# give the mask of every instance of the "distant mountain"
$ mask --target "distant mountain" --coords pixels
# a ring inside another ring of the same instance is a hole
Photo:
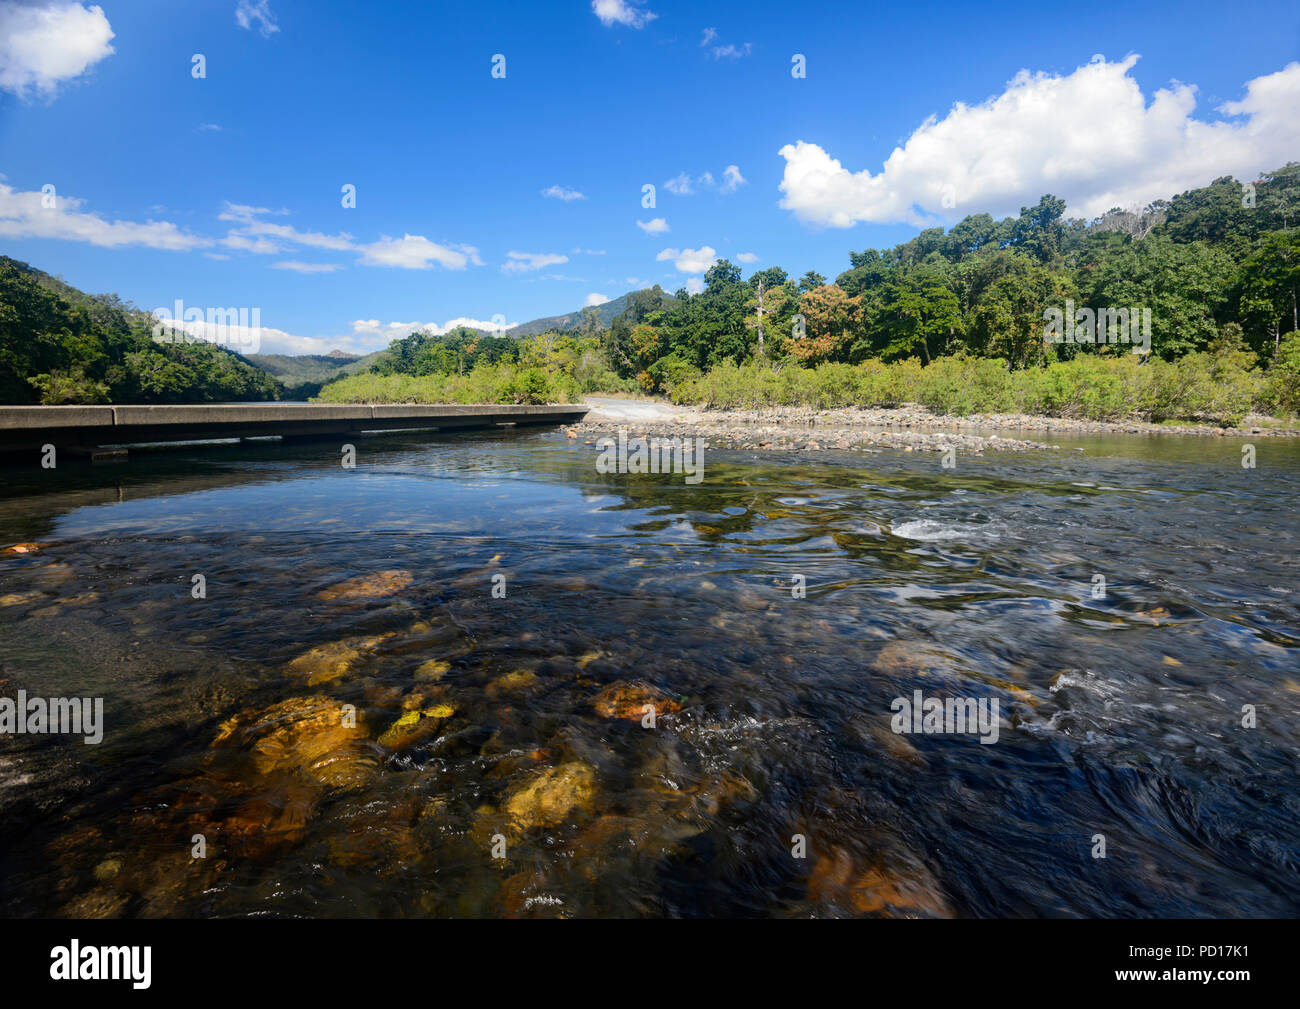
[[[567,314],[541,318],[520,324],[506,331],[505,335],[516,338],[537,335],[544,332],[553,331],[563,332],[580,328],[582,321],[582,309]],[[634,292],[629,292],[597,307],[597,317],[602,328],[608,328],[612,321],[625,311],[630,297]],[[665,304],[671,304],[673,300],[670,294],[665,293]]]
[[[246,354],[246,360],[278,379],[285,387],[283,398],[291,400],[305,399],[316,395],[322,386],[335,379],[365,371],[383,351],[378,351],[362,356],[351,355],[338,350],[322,355]]]
[[[249,362],[269,373],[285,386],[283,398],[293,400],[309,398],[316,395],[324,385],[339,378],[366,371],[377,358],[385,352],[387,348],[362,356],[351,355],[338,349],[321,355],[252,354],[245,357]],[[513,338],[522,338],[548,332],[565,332],[579,329],[582,324],[582,309],[570,313],[531,320],[505,331],[503,335]],[[633,292],[629,292],[598,307],[596,315],[601,328],[608,328],[613,320],[624,312]],[[674,299],[665,293],[665,306],[672,304]]]

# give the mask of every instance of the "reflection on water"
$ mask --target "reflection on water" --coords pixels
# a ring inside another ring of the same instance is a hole
[[[37,542],[39,551],[0,556],[0,696],[103,696],[107,729],[99,747],[54,736],[0,736],[0,914],[19,915],[1114,915],[1292,915],[1300,911],[1300,810],[1295,743],[1300,720],[1300,622],[1296,601],[1300,445],[1261,438],[1257,470],[1242,470],[1236,441],[1184,438],[1065,441],[1061,452],[961,460],[949,471],[932,455],[710,453],[702,485],[662,476],[599,475],[595,449],[550,432],[363,441],[356,470],[341,469],[335,449],[260,445],[135,457],[127,466],[4,473],[0,543]],[[927,696],[998,699],[1002,723],[994,746],[971,735],[893,733],[890,702],[919,690]]]

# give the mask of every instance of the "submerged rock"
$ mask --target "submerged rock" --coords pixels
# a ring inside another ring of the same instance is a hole
[[[418,681],[438,681],[450,670],[451,666],[447,660],[433,659],[423,663],[415,669],[414,678]]]
[[[324,785],[350,786],[370,777],[376,766],[373,754],[368,745],[368,733],[364,714],[325,696],[291,698],[254,713],[242,713],[222,722],[213,747],[236,745],[245,749],[257,774],[267,776],[278,773],[293,773]]]
[[[539,679],[535,672],[527,670],[516,670],[494,679],[487,687],[487,693],[491,696],[499,696],[505,693],[523,692],[537,685]]]
[[[540,827],[557,827],[564,823],[571,813],[590,811],[597,792],[596,770],[590,765],[580,761],[571,761],[546,770],[516,790],[505,800],[504,807],[512,829],[519,834]]]
[[[370,599],[387,597],[398,593],[412,583],[414,576],[409,570],[387,570],[370,575],[360,576],[341,582],[318,593],[318,598],[325,601]]]
[[[816,904],[847,909],[860,914],[896,917],[954,917],[953,913],[941,894],[935,881],[922,866],[907,875],[899,875],[882,865],[863,867],[857,864],[852,854],[844,847],[832,847],[827,853],[817,857],[808,880],[808,896]]]
[[[392,637],[392,632],[378,635],[348,638],[314,647],[291,661],[288,667],[294,673],[307,677],[307,685],[312,686],[332,682],[345,676],[365,657],[386,640]]]
[[[439,726],[455,713],[455,707],[448,703],[439,703],[423,710],[416,708],[406,711],[379,736],[378,743],[391,749],[401,749],[431,737]]]
[[[605,718],[618,719],[639,722],[646,716],[646,705],[652,706],[656,717],[681,711],[681,705],[655,687],[640,681],[621,681],[608,685],[591,698],[590,702],[598,714]]]

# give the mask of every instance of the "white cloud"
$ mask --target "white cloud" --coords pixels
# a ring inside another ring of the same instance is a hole
[[[351,323],[354,338],[361,338],[368,347],[384,346],[393,339],[400,339],[415,331],[426,332],[436,336],[445,334],[461,326],[488,332],[503,332],[519,324],[515,322],[508,322],[503,315],[497,315],[490,321],[461,317],[448,320],[441,325],[435,322],[395,322],[381,323],[378,319],[356,320]]]
[[[232,231],[224,238],[220,240],[220,244],[228,248],[259,254],[276,254],[284,250],[278,244],[264,237],[252,238]]]
[[[737,165],[728,165],[723,171],[723,181],[720,186],[711,172],[706,171],[694,179],[685,171],[663,183],[665,188],[675,195],[694,195],[697,191],[697,186],[707,189],[714,189],[723,194],[733,193],[740,185],[747,184]]]
[[[39,238],[78,241],[102,247],[143,246],[161,250],[184,251],[213,246],[213,240],[181,231],[174,223],[150,220],[144,223],[120,220],[108,221],[98,215],[79,211],[84,201],[73,197],[56,195],[50,208],[45,206],[45,194],[39,191],[20,192],[0,183],[0,238]]]
[[[169,318],[161,321],[165,331],[175,335],[178,330],[193,340],[217,343],[235,352],[244,354],[322,354],[338,346],[338,341],[313,337],[303,337],[265,326],[247,326],[234,323],[212,322],[202,320],[178,321]]]
[[[572,250],[574,254],[582,254],[596,256],[602,256],[607,254],[607,250],[584,249],[579,247]]]
[[[115,52],[109,41],[115,36],[100,5],[86,6],[72,2],[22,3],[6,0],[0,3],[0,88],[24,97],[31,90],[51,97],[59,83],[79,76],[96,63]]]
[[[664,184],[665,188],[677,195],[691,195],[695,191],[693,187],[691,177],[684,172],[671,179],[667,180]]]
[[[212,123],[201,123],[196,129],[197,132],[222,132],[222,128],[220,125]]]
[[[1212,122],[1193,118],[1196,87],[1179,83],[1155,91],[1149,101],[1129,73],[1138,56],[1111,63],[1099,57],[1065,77],[1021,70],[1002,93],[972,107],[958,102],[941,120],[931,116],[886,160],[880,173],[851,172],[817,144],[800,141],[780,148],[785,164],[781,206],[810,224],[847,228],[859,222],[929,224],[933,213],[953,219],[971,212],[1012,213],[1049,192],[1065,199],[1071,216],[1095,217],[1116,206],[1143,205],[1230,174],[1246,180],[1295,158],[1300,146],[1300,62],[1247,82],[1243,99],[1218,106],[1227,120]]]
[[[672,260],[678,271],[689,273],[704,273],[717,261],[716,250],[706,245],[698,250],[666,248],[655,257],[659,261]]]
[[[724,182],[721,187],[721,191],[724,193],[734,192],[739,186],[747,184],[747,180],[742,176],[738,166],[733,164],[726,167],[724,171]]]
[[[684,286],[688,294],[698,294],[702,292],[704,288],[704,284],[702,278],[696,277],[691,277],[686,282]]]
[[[656,19],[658,15],[650,11],[642,10],[625,0],[592,0],[591,9],[606,27],[618,24],[637,29],[641,28],[650,21]],[[633,0],[634,4],[640,0]]]
[[[757,262],[760,257],[753,253],[743,253],[737,254],[735,258],[739,262],[747,264]]]
[[[224,204],[224,210],[218,216],[218,220],[225,221],[241,221],[259,215],[287,215],[289,210],[283,209],[277,211],[271,209],[232,203],[227,200]]]
[[[260,215],[288,213],[228,202],[217,219],[235,224],[224,237],[216,239],[183,231],[171,222],[149,220],[143,223],[123,220],[108,221],[99,215],[83,211],[84,201],[74,197],[37,191],[20,192],[0,183],[0,238],[43,238],[82,242],[103,247],[142,246],[161,250],[180,251],[219,247],[261,255],[275,255],[294,245],[337,251],[353,251],[361,254],[360,262],[366,265],[423,269],[435,264],[458,271],[471,264],[483,265],[476,248],[468,245],[442,245],[408,234],[399,240],[385,236],[371,244],[355,244],[350,233],[332,235],[295,229],[291,226],[262,220]],[[311,265],[291,260],[274,268],[320,271],[343,268]],[[230,258],[214,252],[211,258]]]
[[[593,292],[588,295],[584,302],[584,307],[589,307],[598,306],[609,302],[611,299],[602,294]]]
[[[715,60],[729,59],[733,61],[752,54],[752,43],[745,42],[742,46],[738,47],[733,44],[728,44],[724,46],[717,46],[712,49],[712,54]]]
[[[660,217],[644,222],[637,220],[637,226],[642,230],[648,234],[656,234],[665,233],[671,230],[665,218]]]
[[[268,37],[280,30],[269,7],[269,0],[239,0],[236,8],[235,19],[238,26],[245,29],[251,29],[255,20],[258,24],[258,29],[263,38]]]
[[[702,47],[706,46],[712,41],[718,37],[718,32],[713,28],[705,28],[702,34],[702,38],[699,44]]]
[[[509,251],[507,255],[507,262],[502,265],[501,269],[506,272],[523,272],[541,269],[547,266],[568,262],[568,256],[560,254],[542,253],[538,254]]]
[[[541,196],[549,198],[558,199],[567,202],[575,200],[587,199],[585,195],[579,191],[570,189],[557,185],[553,185],[541,191]]]
[[[461,270],[471,263],[481,265],[476,249],[470,245],[448,246],[432,242],[423,236],[406,234],[400,240],[383,235],[378,242],[356,247],[362,254],[362,264],[413,269],[426,269],[436,263],[447,269]]]
[[[342,268],[339,264],[316,263],[309,263],[293,260],[283,261],[272,264],[273,269],[287,270],[307,274],[333,272]]]
[[[264,208],[257,208],[226,202],[224,211],[219,215],[218,220],[237,222],[239,226],[228,232],[228,239],[252,238],[279,239],[286,242],[337,251],[345,251],[355,248],[350,234],[327,235],[319,232],[301,232],[291,226],[271,223],[259,219],[259,215],[274,213]],[[236,244],[232,247],[247,248],[249,246]],[[255,251],[267,251],[263,248]]]

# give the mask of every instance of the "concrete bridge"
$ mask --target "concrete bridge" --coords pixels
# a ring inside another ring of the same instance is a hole
[[[256,403],[225,405],[128,406],[0,406],[0,453],[36,451],[51,443],[59,450],[101,459],[125,456],[118,447],[129,444],[279,436],[287,439],[332,438],[378,431],[425,429],[464,429],[502,426],[576,423],[589,411],[587,405],[352,405]]]

